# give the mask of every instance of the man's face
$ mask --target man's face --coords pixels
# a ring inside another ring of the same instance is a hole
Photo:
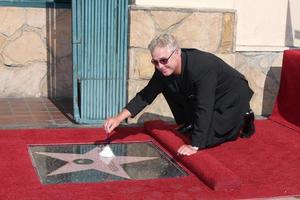
[[[175,74],[178,70],[179,64],[178,59],[178,55],[179,55],[177,50],[173,51],[170,51],[167,47],[159,48],[161,47],[156,47],[153,51],[151,55],[152,55],[152,59],[151,62],[155,65],[156,69],[160,71],[164,76],[169,76],[175,72]]]

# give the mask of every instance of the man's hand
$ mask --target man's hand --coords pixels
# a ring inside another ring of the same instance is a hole
[[[180,155],[185,155],[189,156],[196,153],[197,151],[195,148],[190,145],[183,145],[178,149],[177,153]]]
[[[114,117],[109,118],[105,121],[103,125],[104,129],[107,133],[111,133],[121,122],[131,116],[131,114],[127,109],[123,109],[119,114]]]
[[[117,117],[111,117],[113,118],[108,118],[104,123],[103,127],[104,127],[105,132],[110,133],[120,124],[120,122]]]

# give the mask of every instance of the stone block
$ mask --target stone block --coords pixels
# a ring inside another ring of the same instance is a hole
[[[276,55],[276,56],[272,62],[271,66],[272,65],[273,66],[277,66],[281,67],[282,65],[283,56],[283,52],[278,52]]]
[[[136,78],[145,79],[150,79],[152,76],[154,72],[155,68],[151,62],[151,55],[149,51],[149,50],[137,48],[130,48],[129,53],[129,76],[130,80],[132,78],[138,79]]]
[[[168,121],[173,121],[173,116],[170,110],[168,105],[163,96],[163,95],[160,94],[154,101],[151,105],[147,106],[144,110],[135,117],[128,120],[129,123],[141,123],[148,120],[160,119]],[[148,80],[129,80],[128,87],[128,101],[130,101],[136,94],[138,92],[145,87],[148,82]]]
[[[225,53],[232,52],[233,47],[234,35],[234,27],[235,23],[234,18],[234,13],[224,13],[223,16],[223,26],[221,39],[221,43],[218,51],[222,53]]]
[[[282,59],[282,53],[270,52],[246,52],[242,53],[236,53],[236,68],[240,71],[245,75],[248,80],[249,84],[254,91],[254,95],[251,101],[251,105],[256,114],[260,114],[267,115],[271,114],[277,94],[280,82],[281,67]]]
[[[6,66],[12,67],[16,67],[21,65],[15,62],[5,55],[4,54],[0,54],[1,58],[0,56],[0,62]]]
[[[222,13],[202,12],[204,13],[195,12],[184,20],[181,23],[175,30],[174,28],[173,34],[177,39],[181,47],[190,48],[195,48],[205,50],[203,51],[215,52],[218,50],[221,39],[222,27]]]
[[[147,84],[149,81],[150,80],[145,80],[133,79],[129,79],[128,82],[128,103],[136,94],[136,93],[143,89]]]
[[[24,23],[25,25],[26,19],[26,12],[24,8],[20,7],[0,7],[0,33],[5,34],[3,35],[9,36],[16,32],[19,28],[21,28]]]
[[[153,16],[154,20],[158,26],[158,29],[161,31],[167,30],[169,28],[179,23],[185,18],[191,14],[192,13],[173,11],[151,11],[151,15]]]
[[[0,66],[0,93],[1,97],[39,97],[46,93],[40,89],[44,88],[43,84],[47,81],[47,66],[46,62],[38,62],[22,67],[10,67]]]
[[[150,15],[148,11],[140,10],[131,10],[130,13],[130,47],[136,47],[147,48],[150,41],[154,38],[155,34],[155,24]]]
[[[49,40],[49,38],[47,38],[48,31],[48,27],[47,26],[43,26],[41,30],[41,33],[42,37],[43,37]],[[48,37],[49,37],[49,36],[48,35]]]
[[[244,68],[240,68],[240,70],[245,76],[248,81],[250,88],[253,90],[254,94],[251,101],[251,107],[255,113],[256,114],[261,115],[262,113],[262,106],[264,91],[264,87],[266,79],[266,75],[261,71],[257,69],[250,67],[242,67]]]
[[[15,62],[14,65],[23,64],[30,62],[37,60],[40,61],[46,61],[47,59],[47,52],[45,44],[40,35],[39,35],[35,32],[28,32],[26,31],[22,33],[20,37],[14,40],[9,42],[5,47],[3,51],[3,54]]]
[[[227,54],[214,54],[223,60],[225,62],[234,68],[235,68],[235,56],[236,58],[235,54],[231,53]]]
[[[1,49],[6,42],[7,41],[7,37],[3,36],[5,35],[0,34],[0,51],[1,53]]]
[[[46,18],[47,16],[46,9],[42,8],[26,8],[26,21],[27,25],[31,26],[32,27],[41,28],[45,26],[46,26],[47,22],[46,20],[51,20]]]

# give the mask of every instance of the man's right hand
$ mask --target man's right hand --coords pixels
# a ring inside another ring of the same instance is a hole
[[[117,117],[111,117],[113,118],[108,118],[104,123],[104,130],[109,133],[110,133],[119,125],[121,121],[119,121]]]
[[[123,109],[119,114],[114,117],[109,118],[105,121],[103,126],[105,131],[108,133],[110,133],[124,120],[131,116],[131,114],[127,109]]]

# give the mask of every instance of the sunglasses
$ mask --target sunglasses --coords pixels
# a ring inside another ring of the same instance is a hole
[[[153,65],[158,66],[159,64],[159,63],[163,65],[167,64],[169,60],[173,54],[176,50],[176,48],[170,55],[168,58],[161,58],[158,60],[156,60],[152,59],[151,62]]]

